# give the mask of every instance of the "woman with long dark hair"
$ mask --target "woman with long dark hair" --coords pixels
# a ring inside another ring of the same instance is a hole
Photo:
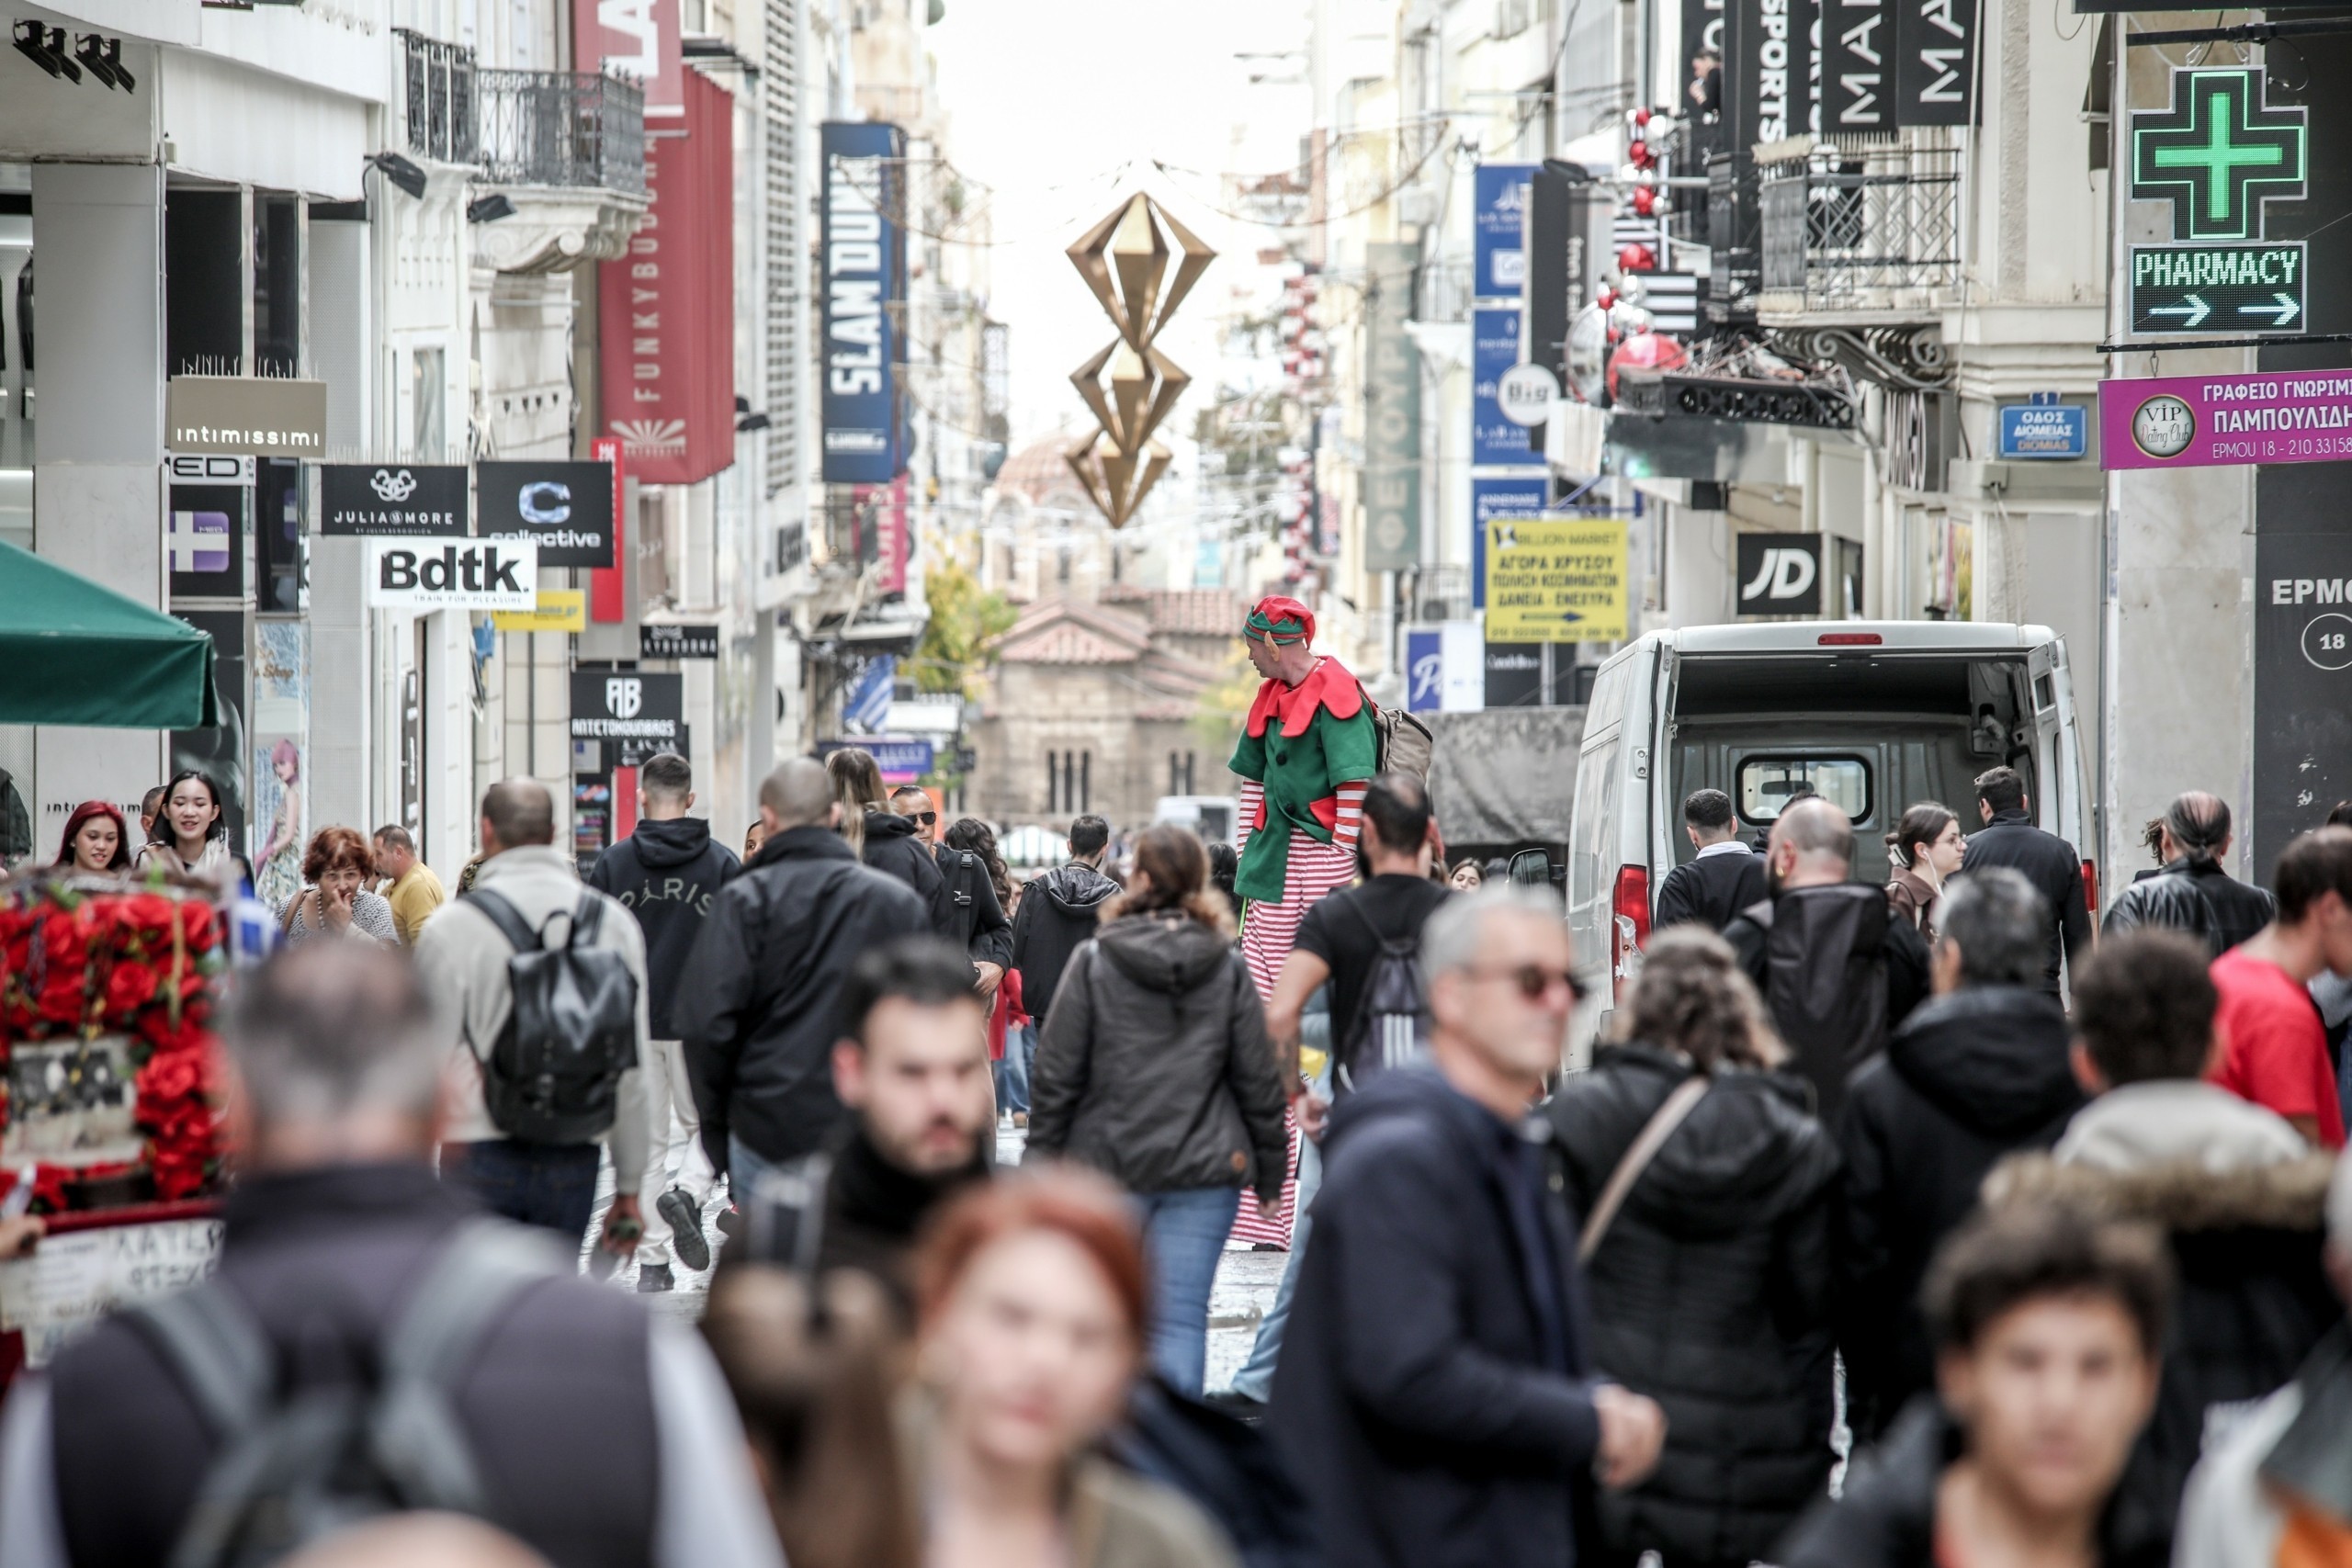
[[[1651,1551],[1677,1568],[1740,1568],[1770,1555],[1777,1538],[1826,1487],[1831,1462],[1831,1205],[1839,1160],[1801,1077],[1778,1069],[1785,1055],[1731,948],[1712,931],[1685,924],[1654,937],[1618,1023],[1618,1042],[1597,1052],[1590,1071],[1566,1077],[1549,1110],[1572,1211],[1586,1217],[1581,1247],[1598,1370],[1628,1389],[1656,1398],[1668,1415],[1665,1448],[1655,1472],[1638,1487],[1597,1497],[1604,1568],[1627,1568]],[[1645,1162],[1629,1154],[1653,1128],[1665,1132]],[[1602,1194],[1619,1187],[1623,1201],[1610,1211]]]
[[[825,761],[842,807],[840,832],[865,864],[903,881],[923,898],[936,928],[943,927],[944,878],[929,847],[919,836],[916,821],[893,811],[875,757],[861,749],[847,748],[832,752]]]
[[[1933,944],[1939,926],[1938,916],[1944,882],[1959,871],[1965,849],[1957,814],[1937,802],[1921,802],[1906,809],[1894,830],[1884,837],[1895,870],[1885,889],[1891,913],[1910,921],[1925,942]]]
[[[92,800],[76,807],[65,824],[54,869],[92,874],[121,873],[131,869],[128,828],[120,813],[107,802]]]
[[[1216,1264],[1246,1186],[1268,1207],[1278,1201],[1288,1167],[1283,1090],[1266,1032],[1262,1003],[1233,942],[1231,908],[1206,886],[1207,857],[1200,840],[1187,828],[1161,823],[1139,836],[1127,890],[1104,905],[1100,935],[1076,951],[1058,982],[1035,1063],[1028,1149],[1042,1156],[1066,1156],[1103,1170],[1135,1195],[1156,1280],[1152,1355],[1163,1378],[1182,1392],[1199,1396],[1204,1378],[1206,1311]]]
[[[143,872],[152,866],[198,876],[224,876],[233,874],[220,792],[212,779],[199,769],[186,769],[175,773],[167,784],[149,842],[138,851],[133,869]]]

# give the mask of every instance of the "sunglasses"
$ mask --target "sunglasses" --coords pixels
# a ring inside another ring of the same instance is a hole
[[[933,826],[937,819],[937,812],[933,810],[925,810],[919,812],[911,812],[904,814],[910,819],[923,826]]]
[[[1565,987],[1573,999],[1581,999],[1587,992],[1570,971],[1536,964],[1525,964],[1500,969],[1473,965],[1468,972],[1479,980],[1506,979],[1513,983],[1522,997],[1529,1001],[1540,1001],[1555,987]]]

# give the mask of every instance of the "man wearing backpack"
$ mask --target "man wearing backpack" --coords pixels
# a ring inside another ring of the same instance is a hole
[[[239,1125],[240,1175],[226,1199],[218,1273],[211,1281],[107,1318],[11,1392],[0,1434],[0,1562],[17,1568],[175,1563],[196,1568],[280,1561],[336,1527],[406,1509],[470,1514],[508,1531],[557,1568],[782,1567],[783,1557],[760,1495],[735,1407],[702,1340],[684,1323],[651,1318],[628,1297],[577,1279],[575,1248],[481,1214],[429,1166],[438,1138],[447,1043],[409,962],[371,944],[315,942],[242,974],[222,1032]]]
[[[1256,1415],[1268,1397],[1322,1169],[1315,1142],[1326,1097],[1359,1089],[1379,1072],[1420,1055],[1425,1027],[1418,950],[1422,926],[1449,896],[1448,888],[1430,878],[1435,828],[1425,787],[1408,775],[1386,773],[1373,780],[1364,795],[1363,848],[1372,874],[1361,884],[1329,894],[1306,912],[1267,1009],[1270,1035],[1304,1095],[1302,1124],[1311,1135],[1300,1145],[1295,1210],[1290,1253],[1273,1307],[1261,1323],[1250,1358],[1236,1376],[1227,1407]],[[1300,1077],[1301,1016],[1317,989],[1328,985],[1332,1059],[1317,1072]]]
[[[554,847],[554,804],[544,784],[514,778],[493,785],[483,795],[480,828],[484,858],[471,890],[444,908],[421,934],[416,959],[456,1050],[458,1102],[441,1154],[444,1176],[470,1189],[490,1211],[520,1223],[551,1227],[576,1244],[587,1229],[597,1183],[599,1145],[609,1146],[617,1190],[602,1227],[604,1249],[627,1258],[643,1231],[638,1193],[646,1168],[650,1121],[639,1064],[651,1060],[644,935],[626,907],[580,882],[571,856]]]
[[[649,1022],[652,1042],[645,1078],[650,1120],[648,1171],[639,1196],[646,1232],[637,1252],[639,1291],[654,1293],[674,1289],[671,1251],[691,1270],[707,1270],[712,1258],[701,1224],[709,1170],[698,1154],[699,1124],[673,1013],[677,978],[720,889],[741,868],[734,852],[712,839],[707,820],[685,815],[695,799],[688,760],[668,751],[648,758],[638,770],[641,816],[635,830],[598,857],[587,884],[627,906],[644,934],[650,987]]]

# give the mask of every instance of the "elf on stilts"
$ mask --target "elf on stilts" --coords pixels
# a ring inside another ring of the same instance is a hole
[[[1297,599],[1269,595],[1250,615],[1243,636],[1253,666],[1264,677],[1229,767],[1240,779],[1238,892],[1246,902],[1241,944],[1245,961],[1261,994],[1270,998],[1304,914],[1316,901],[1352,880],[1363,796],[1375,770],[1377,741],[1372,712],[1358,681],[1337,659],[1312,652],[1316,617]]]

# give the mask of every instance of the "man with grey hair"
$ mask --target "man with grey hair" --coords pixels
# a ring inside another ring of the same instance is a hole
[[[1838,1131],[1844,1159],[1841,1248],[1841,1345],[1847,1366],[1849,1420],[1860,1437],[1874,1437],[1935,1380],[1931,1342],[1918,1306],[1919,1286],[1937,1245],[1973,1207],[1992,1166],[2012,1151],[2049,1149],[2084,1101],[2070,1062],[2070,1029],[2058,999],[2041,988],[2049,907],[2024,875],[2004,866],[1958,875],[1944,891],[1942,921],[1932,960],[1932,996],[1896,1029],[1884,1053],[1852,1074]]]
[[[1313,1243],[1302,1258],[1290,1333],[1275,1374],[1270,1425],[1309,1502],[1330,1562],[1401,1568],[1446,1562],[1513,1568],[1573,1563],[1581,1487],[1634,1485],[1656,1464],[1665,1424],[1656,1403],[1592,1376],[1572,1224],[1550,1148],[1528,1108],[1561,1063],[1567,1022],[1578,995],[1568,937],[1556,903],[1515,888],[1447,900],[1422,927],[1421,953],[1431,1025],[1429,1065],[1394,1067],[1340,1101],[1330,1118]]]
[[[440,1013],[456,1066],[451,1080],[456,1102],[442,1156],[444,1176],[470,1187],[485,1206],[509,1219],[554,1229],[576,1245],[588,1228],[594,1207],[602,1145],[609,1149],[617,1190],[602,1225],[602,1249],[623,1258],[633,1252],[643,1224],[637,1196],[646,1166],[650,1120],[640,1066],[651,1060],[645,945],[639,925],[618,902],[581,884],[571,855],[555,847],[555,806],[547,787],[534,779],[516,778],[492,785],[483,796],[479,828],[484,857],[472,887],[424,925],[416,951],[419,969]],[[611,1121],[576,1138],[556,1141],[521,1135],[494,1118],[485,1087],[485,1069],[514,1015],[512,960],[522,948],[523,927],[545,948],[561,947],[583,918],[594,924],[594,936],[582,945],[618,954],[635,986],[633,1046],[613,1086]]]
[[[1850,818],[1838,806],[1814,794],[1787,803],[1771,826],[1764,854],[1769,897],[1742,910],[1722,932],[1757,988],[1792,1055],[1792,1066],[1812,1083],[1822,1121],[1834,1124],[1849,1072],[1882,1050],[1891,1028],[1899,1023],[1927,991],[1927,953],[1920,935],[1907,920],[1891,919],[1883,891],[1850,879],[1855,842]]]
[[[905,883],[865,866],[834,829],[841,811],[824,765],[802,757],[770,773],[760,790],[760,815],[768,835],[758,852],[718,895],[679,979],[673,1018],[684,1045],[706,1151],[716,1168],[727,1172],[738,1204],[772,1168],[817,1151],[831,1139],[843,1113],[830,1072],[841,986],[861,953],[932,930],[930,907]]]
[[[2352,1497],[2346,1497],[2345,1433],[2352,1428],[2352,1375],[2339,1341],[2332,1351],[2324,1342],[2295,1378],[2209,1442],[2183,1495],[2172,1561],[2176,1568],[2277,1568],[2288,1562],[2341,1562],[2352,1555]],[[2352,1303],[2352,1160],[2337,1158],[2326,1200],[2324,1264],[2338,1297]]]
[[[577,1278],[571,1251],[478,1213],[459,1188],[434,1178],[447,1043],[407,959],[369,944],[316,943],[288,951],[241,976],[222,1029],[242,1156],[225,1204],[218,1274],[178,1299],[105,1319],[11,1393],[0,1438],[0,1562],[14,1568],[174,1561],[185,1529],[225,1523],[239,1544],[296,1548],[335,1517],[327,1504],[415,1505],[422,1491],[451,1507],[460,1476],[494,1503],[499,1525],[553,1563],[783,1564],[732,1401],[698,1335]],[[321,1447],[339,1438],[333,1413],[345,1401],[375,1418],[391,1348],[429,1343],[445,1350],[421,1377],[448,1416],[426,1482],[388,1445],[350,1444],[341,1466],[300,1490],[299,1461],[257,1481],[223,1456],[288,1452],[288,1422]]]

